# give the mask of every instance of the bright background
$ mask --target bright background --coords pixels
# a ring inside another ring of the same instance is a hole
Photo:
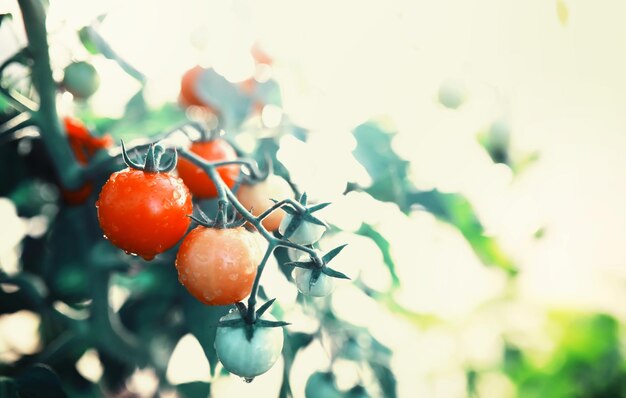
[[[176,101],[181,75],[193,65],[209,66],[233,84],[254,76],[255,66],[249,50],[256,40],[273,59],[272,76],[280,86],[283,107],[264,110],[264,123],[273,125],[278,113],[311,133],[306,143],[288,135],[281,138],[278,157],[301,187],[318,200],[333,201],[325,219],[344,231],[326,239],[323,248],[342,241],[350,244],[338,267],[375,289],[386,290],[391,282],[376,244],[354,233],[365,220],[387,239],[400,283],[393,300],[417,318],[401,315],[349,283],[342,283],[329,303],[336,315],[365,328],[393,351],[391,365],[400,397],[435,397],[595,396],[603,382],[572,388],[578,374],[567,366],[575,357],[583,366],[604,361],[604,352],[593,356],[595,341],[614,337],[616,342],[605,350],[619,359],[610,367],[625,368],[618,350],[624,345],[626,313],[626,207],[626,95],[626,3],[619,1],[590,2],[574,0],[384,1],[137,1],[50,0],[49,24],[52,60],[61,69],[71,58],[90,59],[101,74],[102,86],[88,105],[94,114],[118,119],[139,85],[110,60],[87,54],[73,32],[105,11],[109,15],[97,29],[119,55],[147,76],[146,99],[153,109]],[[403,213],[397,205],[379,201],[364,193],[343,194],[347,181],[368,187],[372,178],[352,154],[356,141],[351,131],[371,119],[393,132],[391,148],[409,163],[407,179],[419,190],[459,194],[468,200],[483,226],[485,235],[493,238],[520,272],[511,277],[499,267],[486,266],[459,229],[419,207]],[[37,235],[38,218],[18,218],[12,202],[0,198],[0,266],[9,273],[19,270],[19,243],[25,234]],[[28,311],[0,317],[0,354],[37,351],[37,315]],[[193,335],[181,339],[167,369],[169,382],[208,381],[208,363]],[[213,396],[242,396],[246,390],[260,397],[275,397],[282,379],[279,366],[249,385],[235,378],[221,378],[212,385]],[[301,397],[309,373],[329,368],[329,357],[318,341],[299,354],[291,372],[294,394]],[[276,295],[292,315],[293,330],[307,330],[311,323],[295,303],[295,290],[268,275],[266,283],[281,287]],[[509,164],[495,163],[479,138],[485,134],[508,142]],[[353,362],[338,360],[332,366],[341,388],[349,388],[360,378]],[[141,395],[157,388],[154,374],[139,369],[129,382]],[[80,370],[97,378],[100,364],[96,353],[85,354]],[[0,58],[5,59],[15,48],[15,39],[1,30]],[[511,346],[523,353],[521,374],[511,369]],[[250,130],[237,137],[244,146],[257,133]],[[555,388],[545,380],[565,380]]]

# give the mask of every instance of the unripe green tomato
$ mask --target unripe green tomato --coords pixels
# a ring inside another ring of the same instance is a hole
[[[330,277],[322,273],[317,280],[311,287],[310,283],[311,277],[313,271],[311,269],[301,268],[296,268],[294,272],[294,277],[297,288],[302,294],[315,297],[323,297],[327,296],[333,292],[335,288],[335,278]]]
[[[309,378],[305,387],[305,398],[341,398],[342,395],[335,383],[333,375],[329,373],[319,372],[314,372]]]
[[[92,96],[97,90],[100,84],[100,78],[94,66],[88,62],[82,61],[75,62],[67,66],[64,71],[64,77],[62,82],[62,86],[75,97],[79,99],[86,99]]]
[[[247,340],[244,327],[229,327],[219,326],[217,331],[214,345],[219,359],[225,369],[234,374],[246,378],[253,378],[268,371],[278,359],[281,354],[284,340],[282,327],[261,327],[255,328],[252,340]],[[240,313],[234,312],[223,316],[219,321],[239,319]],[[272,316],[265,314],[262,319],[276,321]]]
[[[303,220],[293,234],[287,238],[291,242],[302,245],[310,245],[318,241],[324,233],[327,227]],[[287,228],[293,217],[291,214],[286,214],[279,227],[279,231],[283,236]]]

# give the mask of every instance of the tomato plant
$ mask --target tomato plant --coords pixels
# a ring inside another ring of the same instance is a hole
[[[250,379],[266,372],[271,368],[280,356],[283,346],[283,331],[276,327],[257,327],[252,337],[248,338],[245,326],[218,326],[215,341],[215,348],[219,359],[228,371],[239,376]],[[242,316],[238,313],[234,312],[219,319],[222,323],[239,320]],[[273,317],[266,315],[264,320],[275,321]]]
[[[179,178],[167,173],[167,168],[159,170],[158,165],[149,167],[150,161],[154,162],[154,148],[151,146],[146,159],[146,166],[139,167],[128,160],[129,168],[112,174],[103,187],[96,204],[99,222],[107,239],[128,253],[138,255],[149,261],[156,255],[172,247],[183,237],[190,223],[188,216],[192,211],[191,197],[187,188]],[[175,159],[170,162],[171,168],[175,162]]]
[[[177,169],[178,173],[195,197],[202,198],[213,198],[217,196],[217,189],[215,184],[206,174],[202,169],[188,160],[183,158],[178,163]],[[228,142],[221,138],[216,138],[205,141],[194,142],[190,147],[190,151],[209,161],[232,161],[238,158],[234,149]],[[239,174],[240,166],[232,164],[218,167],[217,170],[221,178],[229,188],[233,187]]]
[[[220,305],[235,304],[249,295],[257,272],[257,267],[263,257],[263,241],[258,233],[250,232],[242,227],[232,228],[210,228],[203,226],[198,226],[185,237],[178,251],[175,264],[178,271],[179,280],[195,298],[208,305]]]

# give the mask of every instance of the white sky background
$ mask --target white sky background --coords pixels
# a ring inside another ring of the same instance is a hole
[[[412,163],[412,179],[419,188],[463,193],[470,199],[489,232],[495,235],[520,266],[519,299],[523,304],[610,311],[624,319],[626,263],[626,117],[626,2],[615,0],[599,2],[568,0],[569,23],[560,24],[554,0],[329,1],[190,1],[137,1],[115,2],[102,30],[115,49],[149,77],[155,102],[175,99],[181,73],[196,63],[212,65],[234,80],[241,80],[251,72],[248,48],[256,36],[275,59],[274,75],[282,85],[285,114],[315,131],[314,146],[337,145],[337,153],[349,151],[354,144],[348,136],[351,129],[371,116],[385,115],[400,130],[393,146]],[[384,205],[378,225],[391,240],[404,287],[399,297],[405,306],[460,322],[503,287],[497,272],[483,267],[456,231],[420,213],[406,219]],[[492,164],[474,136],[497,119],[506,119],[511,127],[513,151],[520,153],[539,152],[540,160],[512,180],[510,170]],[[94,107],[104,114],[116,114],[133,91],[112,65],[100,61],[104,89],[94,97]],[[421,391],[427,396],[458,396],[440,386],[457,386],[465,380],[442,364],[442,380],[429,383],[399,373],[401,391]],[[308,183],[317,186],[319,197],[336,199],[342,184],[319,184],[324,178],[361,176],[348,158],[334,168],[322,168]],[[437,103],[437,90],[444,80],[453,78],[465,85],[469,99],[457,110],[449,110]],[[94,16],[93,2],[53,0],[52,5],[76,27]],[[424,335],[425,342],[445,340],[451,331]],[[350,204],[366,202],[356,198],[345,207],[354,213],[330,216],[360,218]],[[285,162],[298,174],[297,156],[285,154]],[[194,28],[201,50],[185,43]],[[531,236],[539,228],[545,228],[545,237],[538,241]],[[406,332],[379,337],[393,341]],[[357,293],[338,289],[339,296]],[[494,383],[506,391],[506,382]],[[255,387],[241,384],[240,389]]]

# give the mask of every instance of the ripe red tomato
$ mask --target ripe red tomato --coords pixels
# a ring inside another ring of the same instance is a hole
[[[136,254],[149,261],[158,254],[167,250],[173,246],[183,237],[189,226],[191,220],[186,216],[192,214],[192,206],[191,195],[181,179],[166,173],[153,173],[128,168],[112,174],[103,187],[97,202],[98,218],[105,235],[112,243],[130,254]]]
[[[237,193],[237,196],[242,205],[248,209],[252,209],[253,215],[258,216],[274,204],[271,199],[280,200],[288,198],[293,198],[293,192],[289,184],[283,179],[275,175],[270,175],[266,180],[253,185],[241,185]],[[282,210],[278,209],[270,214],[269,216],[263,219],[262,224],[268,231],[273,231],[277,230],[286,213]]]
[[[250,294],[259,264],[263,258],[265,246],[259,233],[247,231],[244,227],[219,229],[198,226],[185,237],[178,251],[175,264],[178,271],[179,280],[196,299],[208,305],[222,305],[233,304],[240,301]]]
[[[203,170],[186,159],[180,158],[177,165],[178,174],[189,188],[193,195],[199,198],[213,198],[217,196],[217,190],[215,185]],[[190,146],[190,151],[209,161],[223,161],[236,160],[237,156],[236,152],[228,142],[222,139],[218,138],[210,141],[195,142]],[[233,188],[241,168],[237,165],[218,166],[217,170],[222,179],[228,187]]]

